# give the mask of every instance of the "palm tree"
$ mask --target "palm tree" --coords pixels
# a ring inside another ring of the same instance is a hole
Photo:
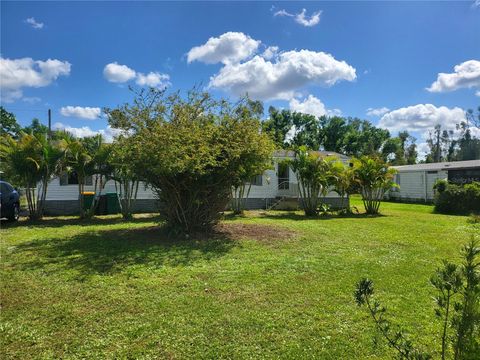
[[[78,179],[79,199],[79,209],[81,218],[89,218],[93,217],[98,206],[99,194],[104,188],[108,180],[111,176],[112,170],[109,160],[111,149],[111,145],[105,143],[103,137],[99,135],[77,139],[70,135],[65,137],[64,141],[65,153],[65,158],[64,163],[67,171],[76,173]],[[84,203],[84,196],[86,180],[89,176],[94,176],[94,198],[89,208],[85,212]]]
[[[340,161],[336,161],[332,166],[332,174],[334,186],[334,191],[340,196],[341,200],[340,209],[344,209],[346,213],[350,213],[352,209],[345,207],[345,199],[348,194],[351,193],[352,189],[354,186],[354,181],[353,172],[351,168]]]
[[[0,144],[0,160],[5,171],[12,179],[16,184],[25,189],[30,219],[38,219],[42,218],[44,211],[48,185],[53,176],[59,174],[60,164],[60,159],[64,156],[58,141],[50,142],[41,134],[31,134],[21,133],[18,139],[14,139],[9,136],[2,137]]]
[[[90,168],[92,164],[92,157],[89,153],[84,143],[81,139],[77,139],[72,136],[66,136],[64,139],[65,158],[64,159],[64,168],[69,172],[75,172],[78,179],[79,203],[79,210],[80,218],[84,219],[86,215],[84,207],[84,193],[86,178],[90,172]]]
[[[326,195],[333,184],[333,179],[332,169],[337,159],[333,157],[323,157],[315,152],[310,152],[304,147],[300,147],[296,152],[295,159],[286,161],[292,168],[296,175],[298,180],[299,192],[302,199],[305,215],[309,216],[318,215],[319,207],[322,198]]]
[[[382,198],[383,199],[386,192],[394,187],[398,187],[393,180],[396,170],[390,167],[381,160],[377,158],[365,156],[353,160],[353,170],[355,181],[360,187],[362,198],[367,214],[378,214]]]

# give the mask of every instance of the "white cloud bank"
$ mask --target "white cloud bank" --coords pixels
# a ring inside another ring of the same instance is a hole
[[[37,29],[42,29],[44,27],[44,23],[38,22],[36,21],[34,17],[30,17],[25,20],[25,23],[30,24],[32,28]]]
[[[310,94],[307,98],[302,101],[298,100],[294,98],[290,100],[289,105],[290,110],[301,113],[313,115],[319,117],[325,115],[332,116],[337,115],[341,115],[341,110],[337,109],[328,110],[322,102],[321,100]]]
[[[228,32],[216,38],[210,38],[204,45],[193,48],[188,52],[188,62],[196,60],[208,63],[223,63],[224,65],[217,74],[213,75],[210,79],[208,87],[223,90],[238,96],[242,96],[248,93],[252,98],[262,100],[290,100],[295,97],[297,90],[308,85],[331,86],[342,80],[352,81],[356,79],[356,69],[344,61],[336,60],[331,54],[307,50],[295,50],[282,52],[275,46],[267,47],[261,55],[257,53],[260,42],[242,33],[236,33]]]
[[[369,116],[382,116],[390,111],[390,109],[386,107],[383,107],[379,108],[368,108],[366,114]]]
[[[105,78],[110,82],[115,83],[125,83],[134,79],[135,79],[137,85],[142,86],[154,87],[163,88],[169,86],[170,84],[169,80],[170,78],[168,74],[164,74],[157,72],[149,72],[148,74],[144,74],[136,71],[125,65],[121,65],[116,62],[107,64],[104,68],[103,73]]]
[[[101,109],[98,107],[91,107],[69,106],[65,106],[67,107],[62,107],[60,110],[61,115],[65,116],[66,117],[75,117],[90,120],[94,120],[101,116]]]
[[[410,106],[394,110],[383,115],[379,123],[380,127],[385,128],[393,132],[405,130],[422,133],[424,134],[433,129],[438,124],[442,126],[442,129],[451,130],[455,130],[458,123],[466,120],[464,110],[458,107],[450,108],[443,106],[437,107],[431,104],[417,104],[419,105]]]
[[[312,27],[316,25],[320,22],[320,18],[322,11],[318,11],[313,13],[310,17],[306,14],[306,9],[301,9],[303,10],[299,13],[295,14],[290,13],[283,9],[274,13],[274,16],[285,16],[294,18],[295,22],[296,22],[301,25],[307,27]]]
[[[188,63],[195,61],[199,61],[208,64],[223,63],[225,64],[236,63],[249,57],[257,50],[261,42],[262,41],[255,40],[241,32],[228,32],[216,37],[211,37],[205,44],[194,47],[187,53],[187,59]]]
[[[427,90],[431,92],[448,92],[463,88],[480,88],[480,61],[476,60],[469,60],[455,66],[453,73],[439,73],[435,82],[433,82]]]
[[[317,52],[306,50],[281,52],[274,61],[267,60],[258,55],[243,63],[226,65],[215,75],[211,77],[209,87],[225,90],[239,96],[247,93],[253,98],[262,100],[279,99],[288,100],[293,98],[296,90],[307,85],[331,86],[342,80],[352,81],[356,79],[356,70],[344,61],[338,61],[332,55],[322,52]]]
[[[49,59],[45,61],[37,60],[30,58],[11,59],[0,57],[0,75],[1,93],[2,101],[7,102],[12,102],[23,97],[23,88],[31,87],[36,88],[48,86],[60,76],[69,76],[72,65],[68,62],[55,59]]]
[[[106,129],[94,130],[87,126],[79,127],[73,127],[64,124],[60,122],[58,122],[53,125],[53,130],[63,130],[68,132],[77,138],[94,136],[100,134],[103,136],[106,142],[112,142],[115,137],[121,134],[122,130],[112,128],[108,125]]]

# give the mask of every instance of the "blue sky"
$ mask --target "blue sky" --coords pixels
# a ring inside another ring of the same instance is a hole
[[[196,84],[208,85],[214,94],[234,97],[244,90],[265,101],[266,109],[269,105],[317,114],[340,114],[368,119],[392,131],[411,130],[423,143],[425,134],[437,122],[450,129],[462,115],[460,110],[480,105],[480,8],[474,1],[436,2],[215,2],[196,3],[128,2],[47,2],[1,2],[2,105],[16,114],[21,124],[28,124],[34,116],[46,121],[47,108],[52,108],[53,122],[67,128],[87,128],[93,132],[107,128],[106,120],[98,114],[97,108],[116,106],[132,98],[127,85],[147,84],[185,90]]]

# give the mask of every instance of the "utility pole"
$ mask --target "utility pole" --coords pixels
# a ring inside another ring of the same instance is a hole
[[[48,139],[50,142],[51,138],[51,109],[48,109]]]

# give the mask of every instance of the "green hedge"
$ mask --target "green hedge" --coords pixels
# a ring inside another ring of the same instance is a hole
[[[436,190],[435,201],[435,211],[439,213],[452,214],[461,214],[480,213],[480,182],[473,182],[469,184],[461,185],[454,184],[444,181],[440,181],[435,184],[434,190]]]

